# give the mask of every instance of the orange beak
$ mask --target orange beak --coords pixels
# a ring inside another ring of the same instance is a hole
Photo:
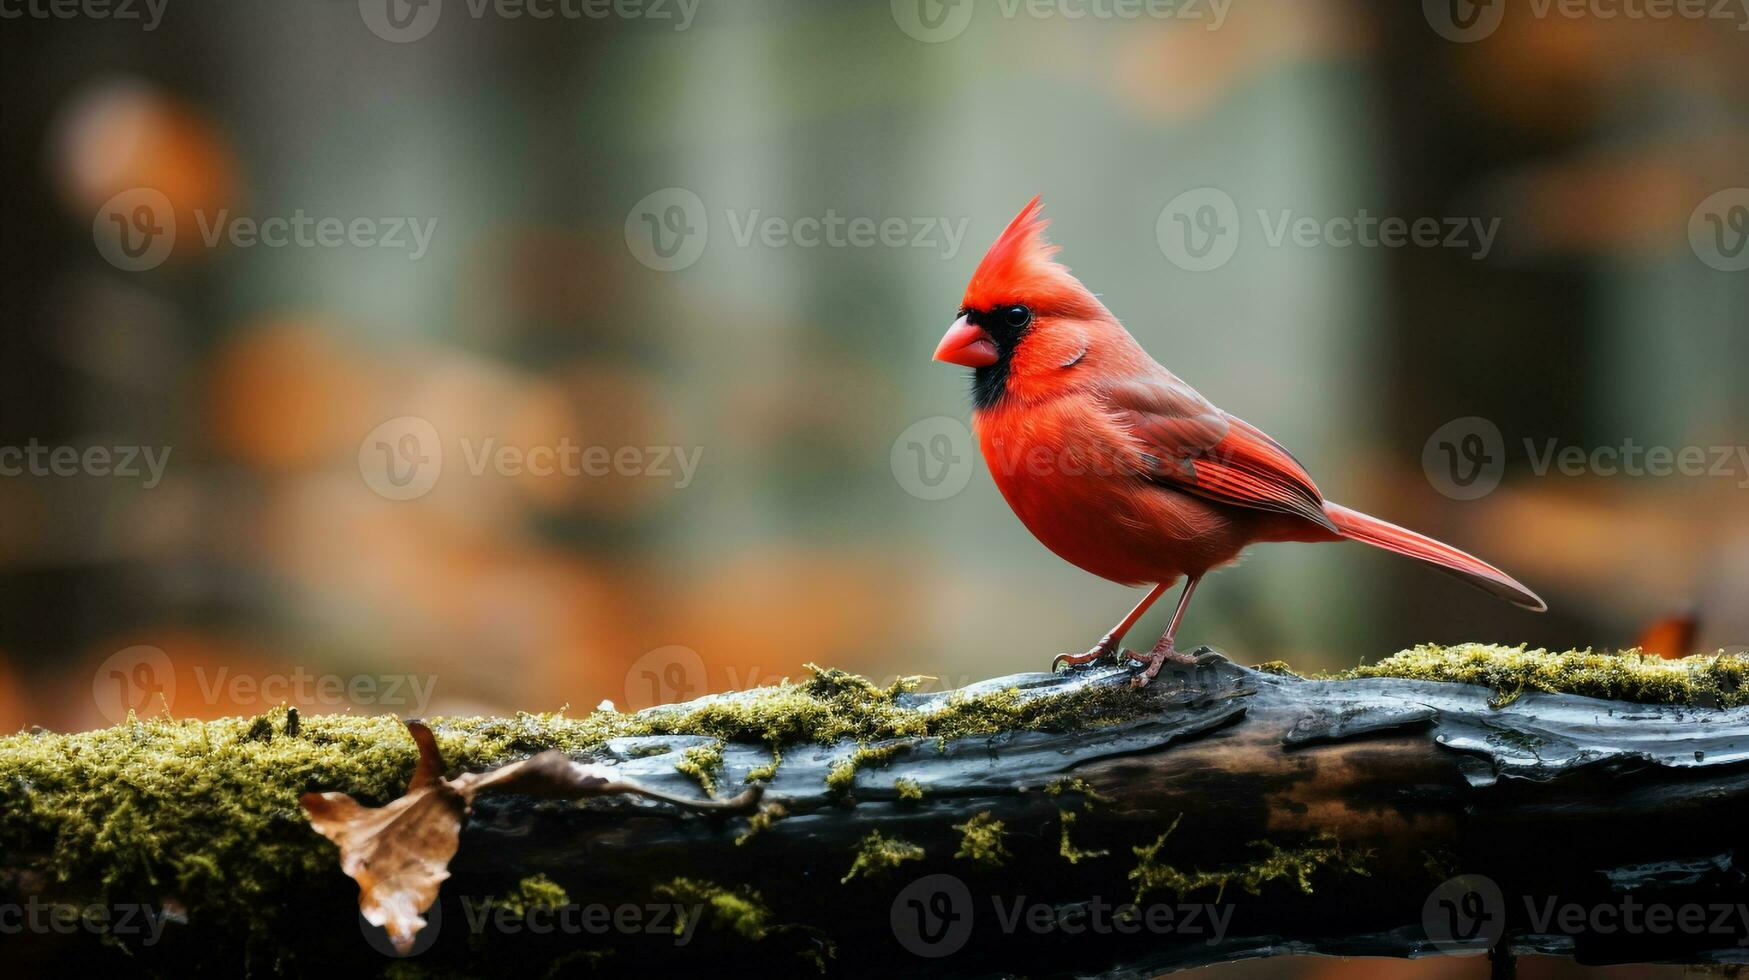
[[[966,316],[961,316],[953,324],[943,337],[933,355],[933,360],[974,368],[995,364],[1000,359],[996,344],[985,331],[968,320]]]

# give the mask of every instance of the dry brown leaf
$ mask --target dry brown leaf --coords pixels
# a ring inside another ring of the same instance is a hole
[[[449,877],[447,865],[458,849],[462,820],[478,794],[490,792],[564,799],[632,793],[700,812],[746,812],[757,808],[762,790],[756,786],[729,800],[698,800],[672,796],[628,781],[613,779],[613,768],[576,762],[561,752],[550,751],[482,773],[463,773],[452,779],[443,778],[444,764],[432,731],[421,722],[406,723],[420,753],[406,794],[381,808],[365,807],[343,792],[305,793],[299,798],[315,830],[339,846],[342,870],[360,884],[360,908],[368,923],[384,928],[398,952],[407,953],[426,921],[421,914],[435,902],[442,882]]]

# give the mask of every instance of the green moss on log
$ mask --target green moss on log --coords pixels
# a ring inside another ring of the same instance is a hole
[[[1335,679],[1372,678],[1379,677],[1469,683],[1494,690],[1493,706],[1505,707],[1529,691],[1569,694],[1639,703],[1731,707],[1749,704],[1749,658],[1723,654],[1670,660],[1634,651],[1615,653],[1587,649],[1553,653],[1546,650],[1478,644],[1449,646],[1424,645],[1398,653],[1382,661],[1335,675]]]
[[[908,861],[922,860],[926,855],[923,848],[901,838],[885,836],[878,831],[871,831],[857,846],[853,863],[848,871],[841,879],[841,883],[847,883],[859,876],[870,878],[881,876]]]
[[[571,904],[566,890],[542,873],[523,878],[513,889],[501,896],[492,896],[485,904],[488,909],[501,909],[518,918],[526,917],[531,910],[555,910]]]
[[[757,941],[765,938],[772,929],[772,914],[758,891],[746,886],[731,890],[713,882],[681,877],[656,886],[654,890],[656,897],[673,902],[692,910],[708,910],[710,920],[714,927],[732,931],[746,939]],[[695,927],[698,923],[686,920],[684,911],[677,932],[684,933]]]
[[[77,734],[34,732],[0,738],[0,848],[10,872],[26,872],[83,901],[177,899],[192,919],[246,933],[259,929],[259,904],[278,901],[311,880],[331,880],[340,875],[334,846],[310,829],[296,799],[304,790],[340,790],[372,806],[401,795],[415,765],[414,748],[396,717],[305,716],[279,710],[263,716],[205,722],[134,718],[112,728]],[[1015,730],[1072,730],[1128,720],[1155,710],[1151,696],[1117,685],[1029,699],[1011,690],[950,698],[936,711],[908,710],[899,699],[917,685],[908,679],[883,687],[842,671],[816,668],[811,678],[736,695],[630,713],[600,711],[583,718],[524,713],[508,718],[432,720],[450,773],[482,770],[551,748],[581,756],[613,738],[688,734],[779,747],[795,744],[977,736]],[[696,756],[692,761],[707,775],[717,771]]]
[[[747,829],[735,838],[735,844],[740,847],[762,832],[768,830],[776,822],[788,816],[788,810],[780,803],[766,803],[748,819]]]
[[[723,745],[720,741],[707,745],[695,746],[682,753],[682,759],[675,764],[676,770],[691,777],[698,782],[706,797],[714,797],[716,793],[715,775],[722,767],[724,763]]]
[[[1064,777],[1054,781],[1046,787],[1046,793],[1056,798],[1067,792],[1079,794],[1084,797],[1084,809],[1092,809],[1092,802],[1107,803],[1113,802],[1112,798],[1100,792],[1082,777]]]
[[[1364,862],[1372,856],[1373,851],[1346,852],[1335,838],[1327,834],[1300,848],[1283,849],[1268,841],[1254,841],[1251,846],[1263,848],[1266,853],[1257,860],[1214,871],[1183,871],[1161,860],[1160,853],[1182,819],[1181,814],[1153,843],[1132,848],[1140,863],[1127,875],[1137,886],[1135,902],[1140,903],[1148,893],[1159,890],[1171,890],[1180,899],[1193,892],[1210,888],[1215,889],[1215,901],[1219,901],[1228,886],[1236,883],[1252,894],[1259,894],[1263,885],[1275,881],[1289,881],[1306,894],[1313,893],[1312,874],[1321,871],[1368,876]]]
[[[1071,864],[1077,864],[1084,860],[1107,856],[1110,852],[1106,850],[1084,850],[1074,845],[1071,838],[1071,830],[1079,815],[1072,811],[1058,808],[1061,827],[1059,852],[1061,856]]]
[[[907,743],[897,743],[879,747],[860,746],[850,755],[834,763],[825,778],[825,785],[832,794],[839,797],[847,795],[853,786],[857,772],[864,767],[885,767],[903,749],[907,747]]]
[[[962,834],[961,844],[954,856],[987,868],[1001,867],[1011,855],[1001,842],[1005,834],[1003,821],[994,818],[990,811],[983,811],[971,817],[965,824],[954,825]]]
[[[782,756],[780,747],[771,745],[772,759],[768,764],[750,770],[745,778],[745,783],[767,783],[774,779],[782,763]]]

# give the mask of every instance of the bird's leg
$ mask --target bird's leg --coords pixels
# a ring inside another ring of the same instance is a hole
[[[1063,666],[1078,667],[1105,658],[1114,656],[1118,651],[1124,636],[1164,592],[1168,586],[1163,583],[1157,585],[1115,626],[1109,631],[1086,653],[1078,655],[1063,654],[1055,658],[1051,668],[1053,672]]]
[[[1131,680],[1134,687],[1144,687],[1156,676],[1166,662],[1195,663],[1195,658],[1177,652],[1173,643],[1191,597],[1200,581],[1200,577],[1193,577],[1188,579],[1175,612],[1167,629],[1148,656],[1136,658],[1144,664],[1144,671]]]

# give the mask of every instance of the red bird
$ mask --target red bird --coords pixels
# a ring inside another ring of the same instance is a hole
[[[973,368],[974,420],[984,458],[1003,496],[1026,527],[1050,550],[1080,568],[1127,586],[1153,585],[1141,602],[1085,654],[1057,658],[1076,666],[1118,654],[1123,636],[1165,590],[1182,577],[1187,581],[1170,624],[1132,683],[1144,687],[1167,661],[1191,661],[1175,650],[1174,640],[1192,595],[1205,573],[1232,562],[1251,543],[1358,541],[1429,563],[1520,606],[1542,612],[1547,604],[1511,576],[1471,555],[1414,532],[1324,500],[1309,474],[1290,453],[1259,429],[1223,411],[1150,357],[1101,302],[1054,257],[1058,249],[1046,242],[1039,198],[1035,197],[1003,232],[978,265],[963,297],[959,315],[937,347],[933,359]]]

